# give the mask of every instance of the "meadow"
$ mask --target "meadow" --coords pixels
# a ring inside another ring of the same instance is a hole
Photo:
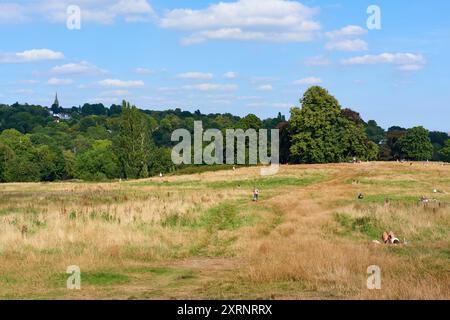
[[[65,182],[57,183],[16,183],[0,185],[0,299],[450,299],[450,166],[439,163],[371,163],[346,164],[282,166],[278,175],[266,177],[259,176],[259,168],[251,167],[138,180],[103,183]],[[66,289],[66,267],[77,264],[81,270],[81,290]],[[382,290],[367,290],[367,268],[370,264],[381,267]],[[382,231],[392,231],[407,244],[397,245],[374,244],[372,240],[380,240]],[[254,203],[251,198],[254,185],[260,189],[260,201]],[[418,200],[425,196],[431,201],[425,205]],[[359,192],[365,196],[358,200]]]

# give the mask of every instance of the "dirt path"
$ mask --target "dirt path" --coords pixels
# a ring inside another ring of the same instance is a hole
[[[314,237],[320,238],[321,234],[317,227],[330,217],[329,191],[334,193],[333,199],[345,196],[345,181],[357,175],[359,173],[338,172],[325,181],[305,187],[298,187],[288,193],[284,193],[262,202],[259,204],[273,206],[283,213],[283,220],[281,224],[269,234],[263,237],[265,241],[271,242],[272,233],[277,232],[277,228],[282,228],[287,224],[294,224],[296,231],[309,238]],[[194,257],[174,261],[162,265],[162,267],[192,271],[196,275],[191,281],[179,286],[168,294],[166,290],[153,289],[153,294],[149,294],[144,291],[139,294],[133,293],[138,298],[151,298],[155,294],[166,294],[157,298],[186,299],[197,297],[210,297],[211,291],[207,288],[211,285],[216,286],[221,283],[240,281],[236,277],[239,273],[248,263],[248,254],[241,255],[235,257],[221,258]],[[320,298],[317,292],[305,291],[298,294],[303,298]],[[130,293],[133,291],[131,287]]]

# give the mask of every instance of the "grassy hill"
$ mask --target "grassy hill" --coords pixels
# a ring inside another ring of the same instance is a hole
[[[127,299],[192,298],[345,299],[450,299],[450,275],[448,271],[450,255],[450,166],[437,163],[374,163],[283,166],[278,175],[263,178],[256,167],[111,183],[83,183],[79,182],[0,184],[0,298],[34,299],[39,298],[112,298]],[[380,266],[382,274],[382,290],[366,289],[367,269],[371,264]],[[66,268],[74,264],[81,268],[81,290],[68,290]],[[382,231],[392,231],[408,244],[398,246],[376,245],[372,241],[381,237]],[[253,186],[260,188],[260,201],[255,203],[250,200]],[[426,206],[418,201],[423,195],[431,200]],[[359,192],[365,196],[358,200]]]

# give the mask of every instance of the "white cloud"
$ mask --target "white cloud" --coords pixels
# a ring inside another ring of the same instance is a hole
[[[321,79],[317,77],[308,77],[306,78],[300,79],[293,82],[294,85],[317,85],[322,83],[323,82],[322,79]]]
[[[251,41],[282,42],[307,42],[312,40],[312,35],[306,33],[286,32],[282,33],[272,32],[244,31],[239,28],[224,28],[219,30],[207,31],[202,31],[182,40],[182,44],[187,45],[195,44],[204,42],[208,40],[228,40]]]
[[[396,65],[398,70],[407,71],[415,71],[423,68],[426,63],[425,59],[422,55],[418,54],[406,53],[383,53],[378,55],[368,55],[355,57],[343,60],[342,63],[345,65],[363,65],[386,64]]]
[[[401,65],[397,67],[398,70],[405,71],[417,71],[423,68],[423,64],[404,64],[406,65]]]
[[[223,77],[226,79],[235,79],[237,77],[237,73],[235,72],[230,71],[225,73],[224,73]]]
[[[354,25],[350,25],[337,30],[336,30],[324,33],[328,38],[333,39],[349,37],[356,37],[361,36],[367,34],[367,30],[359,26]]]
[[[82,22],[91,22],[105,24],[110,24],[120,18],[127,22],[139,22],[148,21],[157,17],[152,7],[147,0],[79,0],[75,1],[69,0],[38,0],[36,1],[30,1],[21,5],[13,3],[4,3],[0,4],[0,24],[5,24],[22,23],[43,17],[51,22],[66,23],[67,17],[67,9],[69,5],[77,5],[81,8],[82,18]]]
[[[22,6],[18,4],[12,3],[0,3],[0,24],[14,24],[26,22],[28,19],[25,12],[25,8]]]
[[[94,65],[85,61],[82,61],[78,63],[70,63],[59,66],[56,66],[50,70],[53,74],[64,75],[81,75],[92,76],[101,75],[106,73],[106,71],[101,69]]]
[[[264,84],[266,85],[262,85],[258,87],[258,90],[263,91],[271,91],[273,90],[273,86],[270,84]]]
[[[113,23],[116,19],[121,18],[127,22],[136,22],[147,21],[155,17],[155,12],[147,0],[78,0],[74,3],[72,0],[44,0],[38,3],[30,4],[27,8],[31,14],[38,12],[52,22],[65,23],[67,18],[66,10],[69,5],[77,4],[82,10],[82,22],[91,22],[105,24]]]
[[[112,87],[131,88],[137,88],[142,87],[146,84],[141,80],[135,80],[125,81],[114,79],[104,79],[106,80],[99,81],[98,84],[105,87]]]
[[[360,36],[367,34],[368,30],[358,26],[354,25],[350,25],[337,30],[331,31],[324,34],[331,40],[326,44],[326,50],[345,51],[364,51],[368,50],[368,44],[364,40],[358,39],[351,39]]]
[[[23,63],[44,61],[64,59],[64,55],[62,52],[58,52],[48,49],[33,49],[25,51],[14,53],[0,53],[0,63]]]
[[[34,94],[34,90],[30,89],[18,89],[13,91],[12,92],[12,93],[21,94],[25,94],[29,95]]]
[[[189,85],[183,86],[183,89],[188,90],[211,91],[233,91],[237,89],[237,85],[231,84],[219,84],[205,83],[201,83],[203,84]]]
[[[318,13],[317,9],[308,7],[296,1],[282,0],[240,0],[233,2],[213,4],[206,8],[197,10],[191,9],[175,9],[167,12],[159,22],[162,27],[194,32],[182,41],[183,44],[192,44],[204,42],[208,40],[227,40],[289,42],[302,42],[311,41],[314,37],[316,32],[321,29],[320,24],[312,19]]]
[[[187,72],[185,73],[181,73],[175,76],[179,79],[200,80],[210,80],[214,77],[212,73],[193,72]]]
[[[367,51],[368,49],[368,43],[360,39],[356,39],[352,40],[348,39],[346,40],[340,40],[328,42],[326,45],[326,49],[328,50],[345,51]]]
[[[137,74],[144,75],[151,75],[155,73],[155,71],[147,68],[137,68],[133,71]]]
[[[309,66],[326,66],[331,64],[331,62],[327,57],[323,56],[314,56],[316,57],[312,57],[306,60],[305,64]]]
[[[56,86],[59,85],[69,85],[73,83],[73,80],[71,79],[66,79],[52,78],[47,81],[47,84]]]

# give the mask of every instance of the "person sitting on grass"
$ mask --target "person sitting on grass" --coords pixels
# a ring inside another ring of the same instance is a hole
[[[391,231],[388,233],[385,231],[382,236],[382,239],[385,244],[399,244],[400,242],[400,240],[399,239],[395,237],[394,233]]]

